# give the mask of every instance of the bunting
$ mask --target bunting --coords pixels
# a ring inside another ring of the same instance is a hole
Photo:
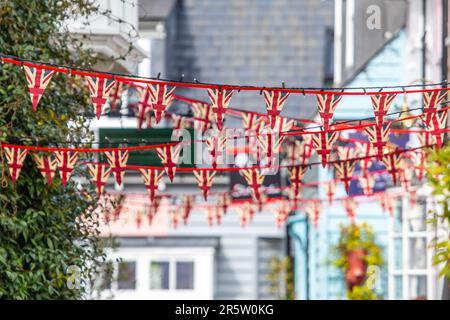
[[[410,154],[412,162],[413,162],[414,169],[416,176],[419,181],[422,181],[425,175],[427,167],[426,162],[426,154],[424,150],[416,150]]]
[[[137,107],[135,111],[135,114],[138,121],[138,130],[142,129],[143,124],[148,115],[152,110],[151,97],[151,93],[149,88],[147,87],[137,87],[135,88],[138,99]]]
[[[149,195],[150,202],[153,202],[155,199],[157,189],[158,191],[158,186],[164,173],[155,169],[141,169],[143,168],[139,169],[139,170],[144,183]]]
[[[403,187],[406,192],[409,192],[411,187],[412,176],[413,172],[412,168],[410,168],[410,165],[406,165],[405,161],[403,161],[404,164],[401,169],[399,173],[399,177],[401,186]]]
[[[121,185],[125,173],[127,161],[128,161],[129,153],[127,150],[122,151],[120,150],[116,150],[109,152],[105,152],[105,154],[107,161],[110,166],[115,177],[116,181],[118,185]]]
[[[400,166],[402,162],[402,154],[390,153],[388,154],[383,156],[383,162],[385,165],[387,170],[391,176],[394,185],[397,184],[398,177]]]
[[[127,87],[126,86],[123,82],[117,81],[109,97],[109,101],[110,109],[113,110],[120,110],[122,98],[122,95],[127,91]]]
[[[278,91],[272,91],[264,90],[263,93],[267,110],[267,112],[271,128],[274,129],[276,124],[276,119],[280,114],[288,97],[289,97],[289,93],[285,93],[283,97],[282,92]]]
[[[205,201],[207,201],[208,194],[213,182],[213,180],[217,172],[216,171],[196,170],[193,172],[195,177],[196,177],[197,183],[201,191]]]
[[[282,201],[280,205],[274,212],[274,214],[276,222],[276,226],[279,228],[283,227],[285,224],[289,216],[291,210],[290,206],[285,202],[287,201]]]
[[[161,148],[157,148],[156,150],[157,154],[161,160],[161,161],[170,180],[172,183],[175,174],[180,153],[181,149],[181,145],[178,145],[174,146],[166,146]]]
[[[211,164],[214,169],[218,168],[217,167],[218,162],[222,159],[223,153],[224,150],[227,142],[227,136],[218,134],[219,135],[206,138],[205,142],[211,158]]]
[[[324,131],[328,133],[330,123],[337,106],[342,99],[342,95],[326,94],[317,94],[316,97],[318,106],[319,114],[321,118]]]
[[[88,76],[86,77],[91,98],[91,101],[95,108],[96,112],[97,119],[101,117],[103,107],[108,100],[109,96],[110,96],[111,92],[115,85],[115,81],[113,80],[102,77],[92,77]]]
[[[347,215],[353,225],[355,222],[356,214],[357,204],[353,198],[347,198],[343,200],[343,204]]]
[[[374,149],[372,144],[371,143],[361,142],[355,142],[355,144],[357,152],[358,157],[362,158],[364,158],[358,161],[361,171],[361,173],[364,177],[368,174],[373,162],[371,157],[374,155]]]
[[[174,95],[175,87],[168,91],[168,85],[164,84],[156,84],[154,85],[148,84],[150,95],[150,102],[152,106],[152,109],[155,115],[155,120],[156,124],[160,122],[161,118],[164,116],[167,109],[169,107],[173,100]]]
[[[423,95],[423,114],[422,119],[424,123],[428,126],[430,126],[433,117],[438,110],[438,106],[442,104],[444,100],[447,96],[447,91],[434,91],[432,92],[424,92]]]
[[[194,114],[194,129],[199,130],[203,133],[204,133],[211,127],[212,109],[211,105],[210,105],[203,103],[193,103],[192,106],[192,110]]]
[[[158,212],[162,199],[162,197],[160,196],[155,196],[154,201],[153,200],[147,208],[147,216],[150,226],[152,223],[153,219],[156,215]]]
[[[435,138],[437,146],[441,147],[443,145],[444,141],[444,136],[446,132],[447,116],[447,110],[444,110],[434,114],[431,118],[430,122],[428,125],[429,130],[430,128],[430,132]]]
[[[51,159],[51,155],[46,155],[32,154],[38,169],[41,173],[44,178],[46,178],[48,186],[49,185],[51,185],[57,168],[57,163],[56,159]]]
[[[111,172],[111,168],[109,166],[102,164],[87,164],[88,171],[91,176],[92,179],[96,186],[97,193],[100,195],[103,194],[104,188],[104,187],[109,176]]]
[[[214,90],[212,89],[208,89],[208,95],[211,101],[212,106],[212,110],[215,117],[217,126],[220,131],[222,130],[223,126],[224,115],[229,105],[231,98],[233,95],[233,91],[227,92],[226,90],[218,89]]]
[[[373,194],[373,189],[375,184],[375,180],[374,176],[370,175],[364,175],[359,178],[359,183],[364,195],[368,196]]]
[[[76,152],[64,151],[55,151],[54,154],[55,158],[57,162],[58,171],[61,178],[61,183],[65,186],[66,186],[69,179],[76,163],[78,158],[78,153]]]
[[[267,161],[267,166],[272,166],[274,159],[278,156],[281,149],[282,142],[284,137],[280,136],[277,132],[272,131],[272,130],[267,128],[262,130],[261,135],[257,136],[260,148],[264,151],[266,156]]]
[[[175,210],[173,210],[169,212],[170,219],[171,223],[173,229],[177,229],[177,228],[179,224],[180,218],[180,213]]]
[[[37,111],[37,106],[44,92],[51,80],[54,74],[54,71],[48,70],[34,66],[24,65],[23,68],[24,68],[30,96],[32,104],[33,111]]]
[[[317,227],[320,218],[320,214],[322,209],[322,203],[319,201],[310,201],[307,205],[305,209],[305,211],[307,215],[308,218],[315,227]]]
[[[334,197],[336,190],[336,183],[335,185],[334,181],[330,181],[326,183],[325,184],[325,193],[329,204],[331,205],[333,202]]]
[[[300,164],[302,165],[306,165],[311,156],[314,149],[314,143],[312,137],[312,135],[303,135],[303,141],[301,142],[299,156],[300,154]]]
[[[256,169],[249,169],[245,170],[242,170],[242,173],[246,181],[250,188],[253,199],[257,202],[261,200],[262,195],[261,194],[261,187],[263,183],[265,177],[261,172],[260,170]]]
[[[221,215],[225,215],[227,212],[228,208],[231,204],[231,198],[229,194],[227,193],[222,193],[218,195],[218,199],[217,206],[221,211]]]
[[[329,133],[322,132],[318,133],[312,135],[312,140],[316,149],[316,153],[320,156],[323,168],[325,168],[330,156],[333,144],[334,144],[338,137],[338,134],[336,130],[335,132]]]
[[[184,195],[182,199],[182,216],[183,224],[186,225],[190,216],[190,214],[194,205],[195,201],[195,196],[193,195]]]
[[[293,167],[288,167],[289,177],[291,183],[290,190],[290,198],[293,200],[298,200],[300,197],[302,182],[304,175],[306,172],[307,168],[306,168],[302,166],[291,166]]]
[[[389,139],[390,132],[391,128],[391,122],[387,123],[387,124],[379,126],[374,126],[366,127],[365,130],[371,143],[373,148],[377,150],[377,160],[381,160],[385,151],[385,148]]]
[[[385,117],[392,103],[395,99],[396,95],[394,94],[377,94],[379,95],[375,95],[371,96],[372,106],[374,110],[374,113],[377,127],[382,127],[385,120]]]
[[[23,164],[28,152],[26,149],[22,149],[18,147],[13,146],[11,147],[4,147],[5,153],[6,158],[9,170],[13,183],[15,183],[16,182],[22,168]]]
[[[239,217],[240,221],[240,225],[241,227],[245,227],[249,224],[253,217],[254,213],[254,209],[250,203],[249,202],[245,202],[247,203],[244,203],[240,206],[236,207],[236,209],[238,212]]]
[[[338,178],[340,180],[344,183],[344,187],[348,195],[351,181],[352,181],[352,176],[356,166],[355,160],[350,160],[355,158],[356,150],[352,148],[348,147],[343,147],[339,146],[337,152],[338,157],[339,161],[334,164],[335,171]]]
[[[393,198],[385,192],[383,192],[379,194],[379,198],[380,204],[384,212],[387,212],[392,218],[394,215],[395,204]]]

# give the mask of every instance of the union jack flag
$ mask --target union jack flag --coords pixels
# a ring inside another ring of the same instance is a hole
[[[300,147],[299,153],[302,165],[306,165],[311,156],[314,149],[314,144],[311,135],[304,135],[302,136],[303,140]]]
[[[218,195],[218,201],[217,205],[220,210],[221,210],[221,214],[224,215],[227,213],[228,208],[231,204],[231,198],[229,194],[227,193],[222,193]]]
[[[160,148],[156,148],[156,152],[160,159],[171,182],[172,181],[173,181],[177,166],[177,164],[181,150],[182,145],[177,145],[175,146],[167,146]]]
[[[294,166],[300,164],[300,160],[298,156],[301,152],[302,142],[298,140],[289,140],[289,142],[286,149],[287,153],[288,165],[290,166]]]
[[[252,196],[255,201],[260,201],[262,197],[261,191],[261,187],[263,183],[265,176],[257,169],[245,169],[247,170],[242,170],[242,173],[248,185],[249,185]]]
[[[254,113],[246,113],[244,112],[241,114],[243,121],[244,128],[247,134],[248,131],[252,131],[257,134],[260,130],[263,124],[263,118],[260,116]]]
[[[357,204],[353,198],[347,198],[343,200],[343,204],[346,211],[347,215],[353,225],[355,222],[356,214]]]
[[[337,139],[338,135],[337,131],[335,131],[331,133],[320,132],[312,135],[312,140],[316,149],[317,154],[321,157],[322,166],[325,168],[330,156],[332,148],[332,146]]]
[[[267,110],[268,117],[270,121],[270,126],[273,130],[276,124],[276,119],[280,114],[288,97],[289,97],[289,93],[285,93],[284,97],[281,91],[269,91],[265,90],[263,92]]]
[[[400,182],[402,186],[406,192],[409,192],[411,187],[411,183],[413,171],[409,164],[407,166],[406,164],[405,160],[403,163],[405,164],[401,170],[400,171],[400,176],[399,174]]]
[[[352,176],[356,166],[356,161],[351,159],[354,159],[356,154],[356,150],[352,148],[348,147],[343,147],[339,146],[337,151],[339,162],[334,163],[335,172],[338,177],[344,184],[345,189],[348,194],[350,185],[352,180]]]
[[[278,132],[274,132],[273,130],[269,129],[263,129],[260,135],[258,135],[258,140],[260,148],[265,152],[268,166],[271,166],[273,161],[279,154],[281,150],[281,146],[285,136],[280,136]]]
[[[173,229],[176,229],[178,227],[180,219],[180,214],[176,210],[172,210],[168,212],[170,213],[169,214],[171,223]]]
[[[135,90],[136,90],[136,94],[138,98],[138,103],[135,112],[138,122],[138,129],[142,129],[143,124],[152,109],[151,98],[151,93],[149,88],[147,87],[136,87]]]
[[[227,140],[227,136],[226,135],[222,135],[218,134],[220,135],[208,137],[205,141],[206,144],[211,157],[211,162],[214,169],[217,167],[218,162],[222,158],[224,149],[225,149],[226,144]]]
[[[342,100],[342,95],[326,94],[320,94],[316,95],[318,106],[319,114],[322,120],[322,124],[325,132],[329,130],[329,125],[338,104]]]
[[[231,98],[233,95],[233,91],[229,91],[228,95],[226,90],[216,89],[217,90],[208,89],[208,95],[211,101],[212,105],[212,110],[215,117],[218,129],[221,131],[223,126],[223,121],[225,112],[229,105]]]
[[[78,158],[78,153],[76,152],[64,151],[55,151],[54,154],[55,158],[57,162],[57,165],[62,184],[66,186],[69,179],[76,163]]]
[[[359,183],[364,195],[372,195],[373,193],[373,188],[375,184],[375,180],[373,176],[371,175],[365,175],[360,177],[359,178]]]
[[[305,208],[305,212],[307,216],[314,226],[317,227],[319,222],[321,210],[322,210],[322,205],[321,201],[315,200],[311,201],[310,200]]]
[[[156,123],[159,123],[161,119],[164,115],[168,107],[173,100],[174,95],[175,87],[168,91],[168,86],[165,84],[157,84],[154,86],[150,84],[148,85],[151,96],[151,99],[150,99],[155,116]]]
[[[154,218],[158,212],[162,199],[162,197],[160,196],[155,196],[154,200],[150,205],[146,206],[147,212],[147,216],[150,226],[152,223]]]
[[[141,229],[140,228],[142,224],[143,218],[143,212],[139,210],[139,211],[136,212],[135,216],[135,220],[137,229]]]
[[[389,139],[390,131],[392,122],[390,122],[386,124],[381,126],[370,126],[365,128],[365,132],[367,133],[369,140],[373,146],[377,151],[377,159],[380,160],[382,159],[384,153],[384,149]]]
[[[151,201],[152,203],[155,199],[157,189],[158,191],[158,186],[164,173],[163,171],[159,171],[155,169],[146,169],[140,168],[142,169],[139,169],[141,176],[142,177],[146,188],[149,194],[150,203]]]
[[[326,183],[325,184],[325,193],[327,197],[329,204],[332,204],[334,197],[336,189],[336,183],[335,185],[334,181],[330,181]]]
[[[307,168],[302,166],[291,166],[293,167],[288,167],[289,177],[291,183],[290,192],[290,198],[294,200],[295,200],[299,199],[302,185],[302,181],[305,173],[306,173]]]
[[[240,226],[243,227],[247,226],[251,221],[254,215],[254,209],[251,203],[247,202],[246,202],[241,205],[236,207],[236,209],[238,212],[239,217],[240,221]]]
[[[213,180],[217,172],[218,171],[197,170],[194,171],[194,177],[195,175],[199,188],[200,188],[203,195],[205,201],[207,200],[208,194],[211,187],[213,183]]]
[[[423,122],[428,126],[432,125],[431,124],[432,119],[434,115],[438,110],[438,107],[443,101],[447,96],[447,90],[443,91],[423,92],[423,111],[424,113],[422,117]]]
[[[42,68],[24,65],[25,74],[31,99],[33,111],[37,111],[37,106],[44,92],[51,80],[54,74],[54,71],[48,70]]]
[[[87,164],[88,171],[92,178],[92,179],[96,186],[97,192],[99,195],[103,193],[104,187],[109,176],[111,172],[111,168],[104,164],[98,164],[100,163],[96,164]]]
[[[51,159],[50,155],[46,155],[32,154],[38,169],[46,180],[48,185],[52,185],[53,178],[56,172],[57,167],[57,163],[55,159]]]
[[[122,82],[117,81],[116,84],[109,97],[109,101],[110,109],[112,110],[116,110],[120,109],[121,105],[121,98],[123,94],[127,91],[127,86]]]
[[[207,104],[201,103],[194,103],[192,104],[192,108],[194,115],[194,128],[197,130],[201,130],[202,133],[205,133],[211,126],[212,110],[212,106]]]
[[[105,152],[105,155],[114,175],[116,179],[117,184],[121,186],[122,182],[126,168],[127,160],[128,162],[129,153],[127,150],[123,151],[117,149],[110,152]]]
[[[388,214],[392,217],[394,216],[394,212],[395,206],[394,200],[388,193],[384,192],[383,192],[379,194],[379,198],[380,204],[383,210],[383,211],[388,212]]]
[[[186,124],[186,119],[184,116],[175,114],[173,114],[171,115],[172,121],[172,126],[174,130],[177,130],[185,128]]]
[[[25,159],[28,153],[27,149],[23,149],[17,146],[13,146],[9,147],[3,147],[4,149],[7,162],[9,170],[13,183],[15,183],[16,182],[22,168]]]
[[[214,220],[218,221],[217,222],[217,224],[220,224],[221,220],[221,216],[217,214],[217,208],[209,206],[204,208],[204,212],[209,226],[213,226],[214,224]]]
[[[436,137],[429,132],[421,132],[423,133],[418,133],[417,136],[419,140],[421,146],[434,146],[436,143]]]
[[[414,165],[414,169],[416,176],[419,181],[422,181],[426,171],[426,154],[424,150],[418,149],[420,150],[414,150],[416,151],[410,153],[411,159]]]
[[[435,137],[436,141],[436,145],[439,147],[443,145],[444,141],[444,136],[447,131],[446,129],[447,115],[447,110],[443,110],[434,114],[431,118],[428,128],[430,128],[430,133]]]
[[[110,96],[111,92],[115,85],[115,80],[109,79],[102,77],[93,77],[87,76],[86,79],[87,79],[88,87],[90,92],[92,104],[94,105],[96,112],[97,119],[99,119],[101,115],[103,107],[108,100],[109,95]]]
[[[294,124],[294,120],[287,120],[286,118],[280,117],[275,117],[275,124],[274,128],[271,129],[276,132],[285,133],[291,130]]]
[[[182,199],[182,218],[184,225],[186,225],[188,221],[190,214],[194,205],[195,200],[195,196],[193,195],[184,195]]]
[[[384,124],[384,119],[392,103],[395,99],[396,95],[394,94],[378,94],[380,95],[375,95],[371,96],[371,99],[377,126],[380,127]]]
[[[396,184],[398,179],[399,169],[403,160],[402,154],[397,154],[394,152],[392,152],[385,155],[384,155],[383,159],[383,163],[385,164],[387,170],[391,175],[394,186]]]
[[[361,169],[362,175],[367,175],[373,163],[372,159],[370,157],[374,155],[374,149],[372,144],[371,143],[361,142],[355,142],[356,150],[357,148],[357,153],[359,157],[364,158],[360,160],[359,161],[359,165]]]

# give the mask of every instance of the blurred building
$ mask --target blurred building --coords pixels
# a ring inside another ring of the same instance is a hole
[[[447,1],[373,1],[337,0],[335,4],[335,63],[334,67],[335,87],[401,86],[406,84],[437,83],[447,78],[446,27],[448,23],[448,10]],[[393,219],[383,211],[376,198],[360,204],[357,210],[356,222],[366,221],[374,227],[379,245],[383,248],[386,265],[377,272],[376,291],[386,299],[441,299],[443,282],[438,276],[438,268],[432,266],[433,251],[427,247],[435,235],[435,230],[426,222],[427,212],[436,207],[428,187],[415,180],[418,201],[412,205],[407,194],[396,201]],[[290,223],[302,242],[297,243],[297,256],[309,258],[307,262],[297,264],[297,293],[300,298],[323,299],[344,299],[346,290],[345,282],[338,270],[325,262],[338,240],[340,223],[349,224],[344,208],[338,202],[324,207],[318,229],[309,232],[304,219],[293,218]],[[334,120],[362,119],[373,116],[370,98],[363,96],[345,96],[334,115]],[[408,95],[408,100],[398,94],[390,112],[421,107],[422,95]],[[393,187],[387,179],[381,177],[376,180],[375,191],[386,189],[390,193],[401,191],[401,187]],[[406,138],[391,136],[391,141],[412,147],[417,146],[417,138],[412,135]],[[334,175],[330,170],[319,168],[319,181],[327,181]],[[362,193],[358,181],[353,181],[350,191],[353,195]],[[342,187],[335,192],[337,197],[346,195]],[[318,194],[325,198],[325,191],[319,187]],[[308,243],[307,248],[300,243]],[[405,122],[405,126],[413,125]],[[355,175],[359,175],[357,167]]]
[[[331,83],[333,74],[333,1],[259,1],[222,0],[210,1],[184,0],[140,0],[138,6],[140,35],[139,45],[151,54],[139,66],[140,75],[155,76],[160,73],[161,78],[192,80],[217,83],[282,85],[283,80],[287,86],[300,83],[312,86],[320,86]],[[118,222],[104,229],[105,235],[110,231],[118,237],[119,247],[110,253],[109,258],[122,258],[121,262],[114,262],[116,280],[107,284],[115,298],[170,299],[272,299],[268,279],[270,258],[286,254],[286,230],[276,228],[273,213],[267,210],[255,215],[252,223],[243,229],[239,225],[238,213],[233,209],[222,219],[221,224],[210,227],[202,210],[192,210],[188,224],[172,228],[167,203],[162,205],[151,227],[145,217],[148,204],[144,187],[140,175],[127,171],[123,187],[115,186],[111,177],[108,190],[121,193],[126,196]],[[136,132],[136,121],[123,101],[121,116],[103,117],[97,124],[99,139],[127,137],[129,141],[137,137],[150,141],[169,123]],[[181,195],[200,192],[193,176],[177,172],[173,183],[163,178],[159,192]],[[282,114],[299,118],[313,118],[316,110],[313,98],[292,94]],[[264,102],[258,92],[236,92],[230,105],[235,108],[258,111],[264,110]],[[214,192],[220,191],[229,192],[235,178],[228,175],[216,176],[208,201],[215,202]],[[206,90],[177,88],[176,93],[208,102]],[[171,111],[188,114],[191,106],[174,102]],[[241,119],[227,116],[226,127],[241,127]],[[140,227],[136,227],[136,220],[143,217]],[[201,206],[203,202],[198,195],[196,201]]]

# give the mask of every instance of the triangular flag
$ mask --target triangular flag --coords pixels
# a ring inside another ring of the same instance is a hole
[[[217,171],[198,170],[194,170],[194,174],[196,178],[199,188],[200,188],[205,201],[207,200],[208,194],[213,182],[213,180],[217,172]]]
[[[202,133],[205,133],[211,126],[212,110],[212,106],[204,103],[192,103],[192,110],[194,114],[194,128],[197,130],[201,130]]]
[[[346,211],[346,213],[352,224],[354,224],[356,215],[357,204],[353,198],[347,198],[343,200],[343,204]]]
[[[46,180],[48,185],[51,185],[57,168],[57,163],[56,158],[52,160],[50,155],[46,155],[32,154],[38,169]]]
[[[285,93],[283,97],[283,95],[281,91],[270,91],[264,90],[263,93],[266,105],[268,117],[270,121],[270,126],[272,129],[275,127],[277,118],[280,114],[287,99],[289,95],[289,93]]]
[[[413,170],[410,165],[404,165],[400,171],[400,176],[399,174],[400,182],[402,186],[406,192],[409,192],[411,187],[411,182],[412,178]]]
[[[209,226],[213,226],[214,225],[214,221],[216,217],[216,211],[214,207],[209,206],[204,208],[204,212]]]
[[[289,216],[291,209],[287,202],[285,201],[281,201],[281,204],[274,210],[274,214],[276,221],[276,225],[279,229],[280,228],[285,225],[286,222]]]
[[[387,143],[389,140],[390,131],[392,122],[390,122],[386,124],[381,126],[370,126],[365,128],[365,132],[367,133],[369,140],[372,144],[373,148],[377,150],[377,159],[380,160],[382,159],[384,152],[384,148],[386,147]]]
[[[111,172],[111,168],[108,166],[104,164],[97,163],[95,164],[87,164],[88,171],[92,178],[92,179],[96,186],[97,193],[100,195],[103,193],[104,187],[109,176]]]
[[[243,227],[247,226],[252,219],[252,218],[254,214],[254,209],[251,203],[247,202],[246,202],[241,205],[236,207],[236,209],[238,212],[239,217],[240,221],[240,226]]]
[[[229,194],[227,193],[222,193],[218,195],[218,200],[217,205],[220,210],[221,210],[221,214],[224,215],[227,213],[228,208],[231,204],[231,198]]]
[[[396,96],[395,94],[379,94],[377,95],[373,95],[371,98],[373,108],[377,126],[380,127],[384,124],[385,117],[390,107]]]
[[[175,87],[168,91],[168,85],[164,84],[155,84],[155,86],[148,84],[149,89],[151,96],[150,100],[152,105],[152,109],[155,114],[155,120],[158,124],[163,116],[164,116],[167,109],[170,105],[173,100],[174,95]]]
[[[109,97],[111,92],[115,85],[115,81],[114,80],[102,77],[95,77],[87,76],[86,78],[87,80],[90,94],[92,103],[95,107],[97,119],[99,119],[101,115],[103,107],[107,101]]]
[[[364,195],[368,196],[373,194],[373,190],[375,183],[375,179],[373,175],[364,175],[359,177],[359,183]]]
[[[217,126],[220,131],[222,130],[223,126],[224,115],[229,105],[231,98],[233,95],[233,91],[227,92],[226,90],[218,89],[212,90],[214,89],[208,89],[208,95],[211,101],[212,106],[212,110],[216,120]]]
[[[397,183],[399,171],[402,160],[402,154],[394,153],[396,152],[392,152],[387,154],[383,156],[383,162],[385,165],[387,170],[391,176],[394,185]]]
[[[306,167],[298,166],[290,166],[292,167],[288,167],[289,177],[291,185],[290,186],[290,199],[293,200],[297,200],[300,198],[300,194],[302,185],[303,177],[306,172],[307,168]]]
[[[214,169],[216,168],[218,163],[221,159],[223,155],[223,152],[225,148],[227,140],[227,136],[223,134],[218,134],[220,135],[216,135],[206,138],[205,142],[206,144],[211,157],[211,162],[212,166]]]
[[[137,87],[135,88],[138,99],[137,107],[135,111],[135,114],[138,121],[138,130],[142,129],[143,124],[146,119],[147,119],[148,115],[152,110],[151,97],[151,93],[149,88],[147,87]]]
[[[109,101],[110,109],[113,110],[119,110],[121,106],[121,102],[122,96],[127,90],[127,89],[126,85],[122,82],[116,81],[116,85],[115,85],[113,90],[111,90],[111,93],[109,97]]]
[[[356,163],[354,159],[356,155],[356,150],[352,148],[348,147],[343,147],[339,146],[337,153],[339,161],[334,164],[335,171],[337,176],[344,184],[345,189],[348,195],[351,181],[352,181],[352,176],[356,166]]]
[[[334,181],[330,181],[326,183],[325,184],[325,193],[328,200],[329,204],[332,204],[336,190],[336,185]]]
[[[37,110],[37,106],[44,92],[51,80],[54,74],[54,71],[49,70],[35,66],[23,65],[24,68],[27,82],[33,110],[35,111]]]
[[[126,168],[126,165],[128,160],[129,152],[126,150],[123,151],[116,149],[109,152],[105,152],[105,155],[115,177],[117,184],[121,186],[122,182]]]
[[[433,117],[438,110],[438,106],[442,103],[447,96],[447,92],[448,91],[445,90],[441,91],[423,92],[423,112],[422,119],[424,123],[428,126],[430,126],[431,125],[431,121]]]
[[[244,112],[240,115],[242,116],[243,124],[246,135],[249,133],[253,133],[254,134],[259,133],[260,130],[262,126],[263,121],[262,117],[254,113],[248,113]]]
[[[195,200],[195,196],[193,195],[184,195],[182,198],[182,202],[181,206],[182,210],[182,218],[184,225],[186,225],[190,216],[190,214],[194,205]]]
[[[447,121],[447,111],[449,110],[444,110],[434,114],[434,116],[432,116],[428,127],[430,130],[429,132],[435,137],[436,141],[436,145],[439,147],[443,145],[444,143],[444,136],[447,131],[446,129]]]
[[[423,181],[422,180],[425,175],[425,174],[427,167],[426,158],[426,154],[424,150],[423,149],[419,149],[410,153],[411,159],[414,165],[414,169],[416,176],[419,181]]]
[[[358,161],[361,170],[361,174],[364,176],[368,174],[371,167],[373,163],[373,161],[371,157],[373,156],[375,151],[374,150],[373,146],[371,143],[361,142],[355,142],[355,144],[357,151],[358,157],[362,158],[364,158]]]
[[[149,198],[152,203],[155,199],[157,189],[158,191],[158,186],[164,173],[163,171],[160,171],[156,169],[146,169],[140,168],[139,170],[144,182],[146,188],[149,194]]]
[[[54,154],[55,158],[57,162],[58,171],[61,178],[61,183],[65,186],[66,186],[69,179],[76,163],[78,158],[78,153],[76,152],[64,151],[55,151]]]
[[[17,146],[12,146],[8,147],[3,147],[4,149],[7,162],[9,170],[13,183],[15,183],[20,173],[25,159],[28,153],[28,149],[22,149],[21,147]]]
[[[169,213],[170,219],[172,227],[172,228],[176,229],[178,227],[180,218],[180,214],[176,210],[173,210],[169,211]]]
[[[322,120],[322,124],[325,132],[329,131],[329,125],[338,104],[342,98],[342,95],[328,94],[319,94],[316,95],[319,113]]]
[[[390,217],[393,217],[394,215],[395,204],[393,199],[387,192],[383,192],[379,194],[379,198],[380,204],[383,210],[384,211],[389,213]]]
[[[251,194],[253,198],[256,202],[260,201],[262,196],[261,193],[261,187],[263,183],[265,177],[266,176],[262,174],[260,170],[256,169],[247,169],[241,171],[246,181],[250,188]]]
[[[154,218],[158,212],[162,199],[162,197],[160,196],[155,196],[154,201],[151,202],[150,205],[146,206],[147,210],[147,218],[150,225],[152,224]]]
[[[156,148],[156,152],[160,159],[171,182],[172,182],[176,172],[177,164],[180,154],[182,145],[177,145],[175,146],[167,146],[160,148]]]
[[[315,200],[311,200],[313,201],[308,201],[307,206],[306,204],[305,212],[307,216],[314,226],[317,228],[319,223],[320,215],[322,209],[322,205],[321,201]]]
[[[322,132],[318,133],[312,135],[312,140],[316,149],[317,154],[320,156],[322,165],[325,168],[328,161],[331,153],[332,147],[338,136],[338,132],[336,130],[335,132],[329,133]]]

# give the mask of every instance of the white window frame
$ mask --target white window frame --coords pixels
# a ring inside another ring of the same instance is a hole
[[[113,251],[107,252],[108,260],[114,262],[114,279],[117,279],[118,265],[117,259],[136,262],[136,289],[128,290],[118,290],[117,285],[117,281],[113,281],[111,287],[112,299],[166,299],[175,300],[190,299],[194,300],[199,299],[213,299],[214,279],[214,248],[210,247],[189,247],[183,248],[161,247],[132,247],[130,248],[119,248]],[[169,262],[169,289],[150,289],[150,262],[164,262]],[[194,278],[193,289],[176,289],[176,262],[194,262]]]

